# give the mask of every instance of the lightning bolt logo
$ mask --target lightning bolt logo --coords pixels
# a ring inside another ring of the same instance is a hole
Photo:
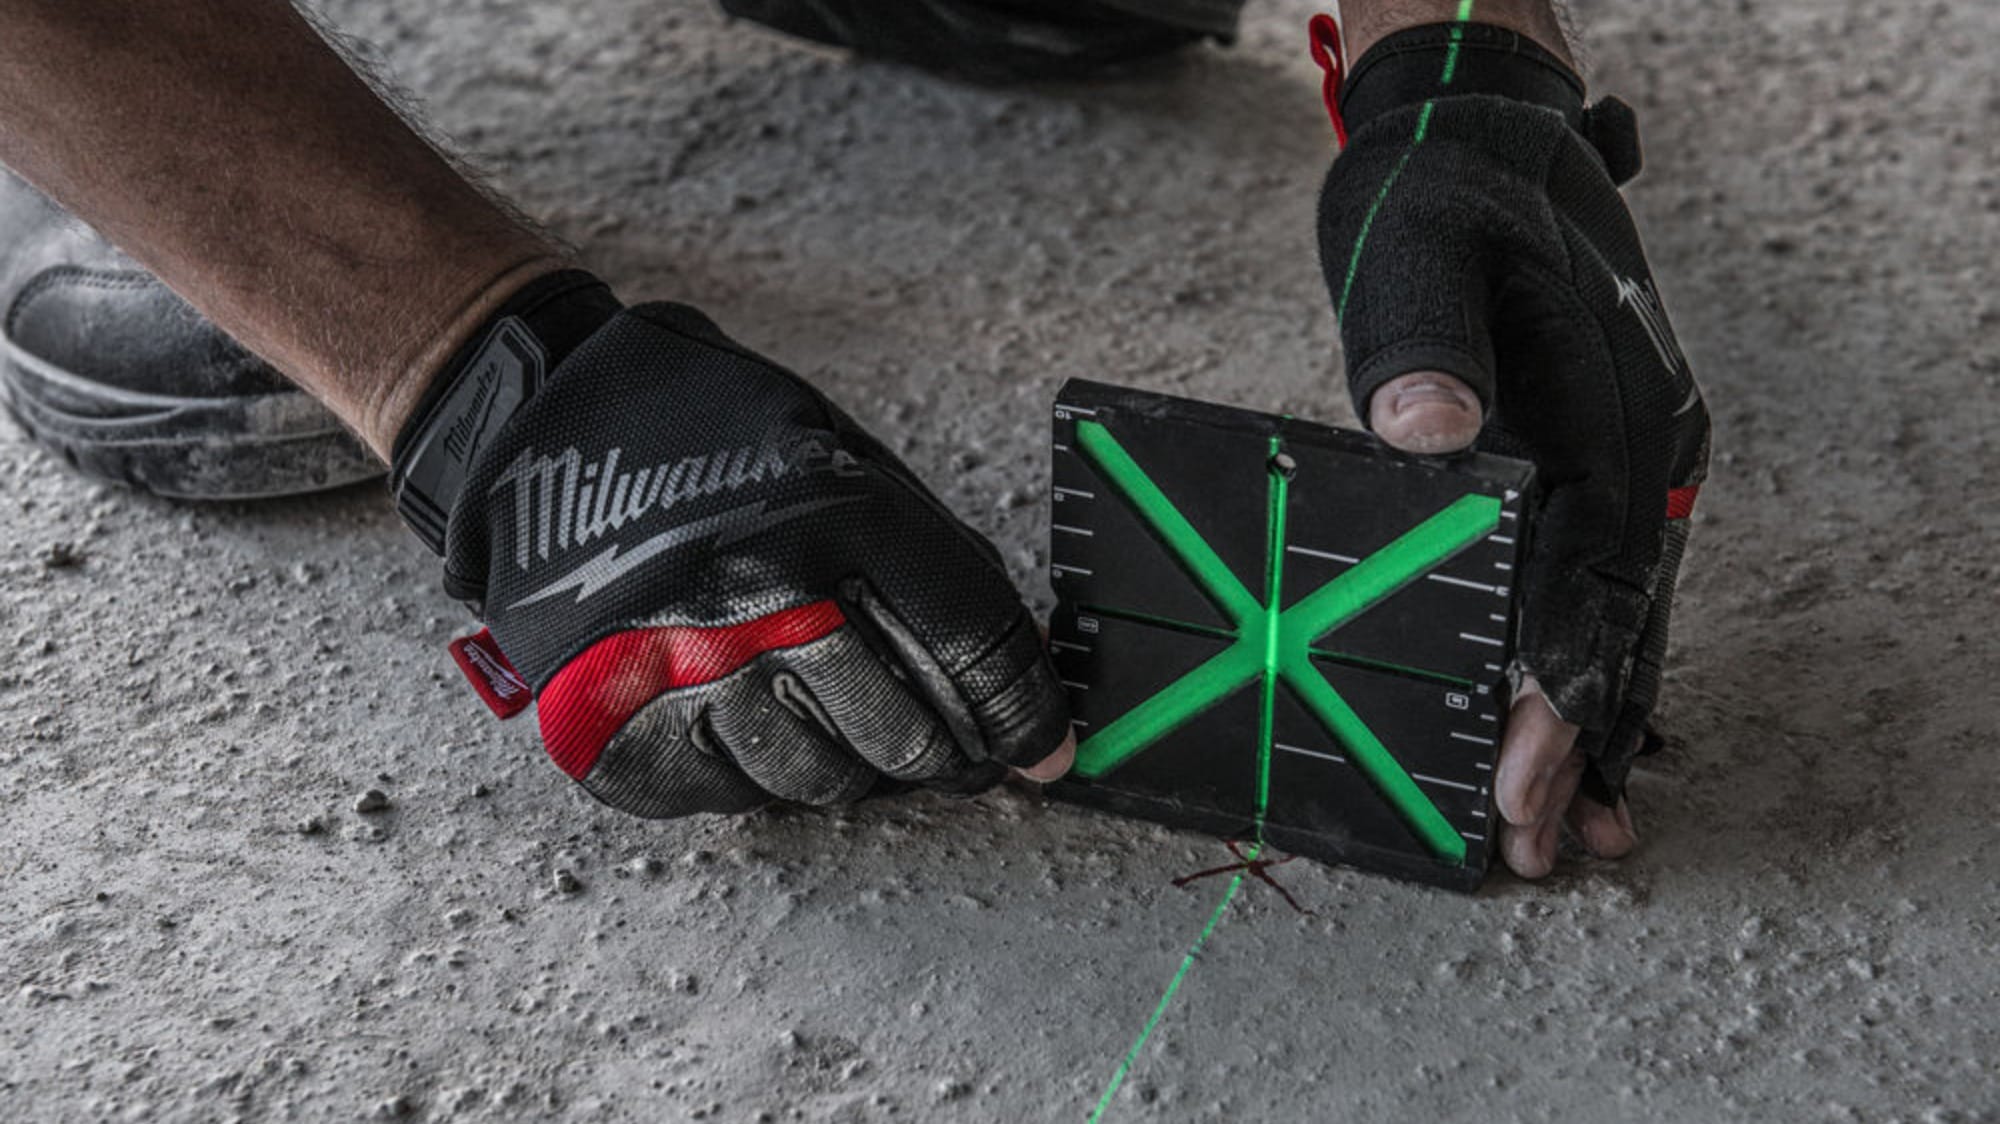
[[[1675,412],[1676,417],[1692,408],[1700,399],[1699,389],[1693,384],[1688,363],[1672,331],[1656,289],[1650,280],[1643,282],[1615,276],[1620,306],[1630,308],[1641,323],[1663,364],[1670,374],[1689,381],[1689,395]]]
[[[713,537],[715,547],[725,547],[806,514],[858,501],[866,497],[851,496],[805,502],[769,511],[767,501],[756,501],[662,531],[623,552],[617,543],[571,570],[568,574],[509,605],[515,610],[575,590],[575,603],[580,603],[643,564],[678,547]]]

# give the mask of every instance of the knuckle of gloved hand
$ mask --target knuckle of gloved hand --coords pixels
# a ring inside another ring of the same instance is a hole
[[[951,776],[970,767],[971,762],[951,738],[941,730],[930,725],[917,730],[916,735],[905,740],[900,747],[891,747],[876,766],[891,776],[922,782]]]
[[[1630,673],[1649,602],[1644,593],[1601,579],[1550,583],[1531,595],[1524,618],[1521,663],[1524,670],[1535,676],[1551,708],[1564,720],[1588,729],[1609,729]]]
[[[674,818],[701,813],[732,813],[748,811],[769,802],[770,796],[715,750],[706,723],[707,692],[696,691],[659,697],[638,712],[610,740],[590,772],[581,779],[582,786],[602,803],[629,814],[650,819]]]
[[[881,724],[868,756],[872,764],[885,773],[899,778],[922,781],[951,774],[969,765],[970,760],[951,737],[925,713],[915,700],[906,696],[883,708]]]
[[[986,759],[1006,765],[1019,766],[1033,765],[1053,752],[1069,732],[1069,716],[1066,696],[1029,619],[1023,612],[1019,622],[1004,640],[953,677],[984,736]]]
[[[851,802],[865,795],[877,777],[876,771],[835,744],[808,720],[801,718],[768,691],[761,679],[740,672],[732,689],[712,707],[707,718],[721,746],[744,774],[762,789],[781,799],[812,805],[831,805]]]
[[[922,781],[963,768],[969,761],[929,709],[904,682],[896,678],[852,629],[843,629],[812,643],[770,653],[772,692],[798,714],[881,772],[900,779]]]
[[[775,795],[796,803],[824,807],[853,803],[865,797],[879,778],[879,774],[862,762],[847,760],[829,760],[805,753],[785,754],[780,747],[783,763],[762,784]]]

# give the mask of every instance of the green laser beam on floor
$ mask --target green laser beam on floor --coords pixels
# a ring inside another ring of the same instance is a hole
[[[1465,843],[1311,662],[1316,642],[1424,570],[1498,526],[1500,501],[1468,495],[1284,612],[1275,611],[1281,602],[1277,566],[1273,564],[1266,605],[1257,605],[1226,565],[1100,423],[1078,422],[1078,442],[1235,625],[1236,638],[1230,647],[1083,742],[1078,748],[1077,771],[1094,779],[1112,769],[1254,676],[1262,681],[1255,854],[1262,852],[1275,684],[1282,678],[1314,715],[1348,746],[1354,759],[1439,856],[1463,863]],[[1245,874],[1236,874],[1089,1114],[1089,1124],[1099,1124],[1195,961],[1242,886]],[[1376,193],[1353,243],[1335,306],[1337,318],[1345,316],[1375,217],[1426,136],[1436,97],[1425,101],[1409,144]],[[1456,72],[1465,27],[1473,17],[1476,0],[1460,0],[1439,88],[1449,88]],[[1274,520],[1266,525],[1273,551],[1283,550],[1282,503],[1273,497]],[[1416,561],[1476,523],[1482,529],[1424,562]],[[1159,699],[1182,691],[1195,699],[1169,707]],[[1374,585],[1401,571],[1401,580],[1378,590]],[[1434,524],[1456,510],[1461,523]],[[1139,714],[1158,702],[1161,713]],[[1376,572],[1354,581],[1372,563]],[[1313,612],[1292,616],[1314,602]],[[1318,632],[1300,636],[1324,621]]]
[[[1076,426],[1077,446],[1159,538],[1231,624],[1230,645],[1086,738],[1077,749],[1076,773],[1092,780],[1108,774],[1244,685],[1256,682],[1264,694],[1260,733],[1268,743],[1273,694],[1281,681],[1319,722],[1347,748],[1358,769],[1441,861],[1463,863],[1466,842],[1366,724],[1312,663],[1312,648],[1325,637],[1497,527],[1503,503],[1494,496],[1466,494],[1281,612],[1278,584],[1274,579],[1264,602],[1252,595],[1209,544],[1101,422],[1079,421]],[[1272,550],[1283,551],[1281,514],[1273,514]],[[1282,510],[1281,488],[1273,505]]]

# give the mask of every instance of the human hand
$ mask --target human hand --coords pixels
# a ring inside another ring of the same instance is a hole
[[[952,516],[897,458],[801,379],[739,346],[693,308],[662,303],[621,309],[605,295],[582,327],[564,323],[537,334],[535,316],[500,318],[456,379],[398,441],[394,481],[402,508],[421,535],[442,525],[447,589],[477,606],[490,631],[459,657],[498,690],[512,669],[536,697],[543,744],[560,767],[606,804],[646,817],[742,811],[776,799],[823,805],[859,799],[884,777],[959,792],[987,787],[1014,765],[1036,780],[1061,776],[1074,754],[1065,699],[1033,625],[992,546]],[[542,376],[533,357],[545,340],[569,336],[575,345]]]
[[[1350,387],[1359,412],[1386,444],[1436,456],[1474,446],[1534,461],[1542,516],[1520,580],[1523,602],[1515,692],[1496,777],[1503,858],[1522,877],[1550,871],[1564,822],[1598,856],[1621,857],[1637,843],[1623,787],[1657,697],[1672,595],[1695,491],[1705,474],[1709,426],[1705,407],[1659,302],[1638,236],[1616,188],[1638,168],[1637,140],[1629,109],[1612,101],[1584,110],[1581,83],[1564,65],[1511,32],[1461,25],[1406,31],[1384,40],[1358,61],[1340,97],[1351,141],[1329,174],[1319,210],[1322,260],[1340,321]]]

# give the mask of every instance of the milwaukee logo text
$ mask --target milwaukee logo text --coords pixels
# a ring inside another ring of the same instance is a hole
[[[485,429],[494,398],[494,390],[499,375],[491,362],[483,364],[479,372],[473,400],[451,425],[444,439],[443,446],[448,455],[463,463],[472,451],[474,438]]]
[[[732,492],[752,484],[778,479],[828,455],[819,440],[809,437],[789,449],[771,444],[741,447],[621,470],[622,448],[612,448],[599,460],[586,461],[574,446],[549,457],[527,448],[496,480],[490,495],[512,490],[514,518],[514,559],[521,569],[589,543],[646,516],[670,510],[686,500]]]

